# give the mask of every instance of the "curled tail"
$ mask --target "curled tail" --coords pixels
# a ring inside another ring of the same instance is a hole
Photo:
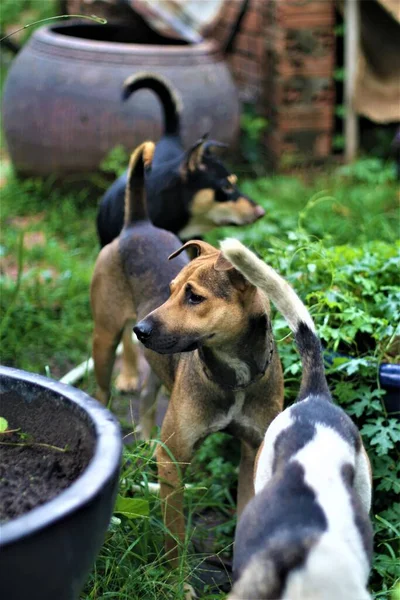
[[[164,134],[174,135],[179,136],[180,124],[180,114],[182,106],[181,100],[178,94],[169,84],[166,79],[158,75],[142,72],[127,78],[123,85],[123,100],[127,100],[135,91],[146,88],[152,90],[158,97],[163,107],[164,117]]]
[[[320,342],[316,332],[314,323],[306,307],[288,283],[273,269],[265,263],[236,239],[231,238],[221,242],[222,253],[229,262],[252,284],[265,292],[281,314],[285,317],[291,330],[293,331],[303,366],[299,400],[311,394],[326,394],[330,397],[328,386],[326,381],[322,350]]]
[[[150,168],[154,154],[155,146],[154,142],[144,142],[132,152],[129,163],[128,176],[125,194],[125,203],[124,226],[128,226],[133,223],[139,221],[148,220],[147,206],[144,177],[145,170]]]

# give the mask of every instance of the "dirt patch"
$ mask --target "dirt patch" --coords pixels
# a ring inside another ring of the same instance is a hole
[[[92,455],[94,442],[90,429],[60,402],[55,406],[44,398],[37,398],[28,402],[15,392],[2,393],[1,404],[1,413],[8,421],[9,429],[20,428],[19,432],[8,434],[1,434],[0,441],[10,443],[22,443],[20,432],[25,433],[30,444],[19,446],[0,445],[0,521],[4,522],[19,516],[52,499],[76,480],[86,467]],[[32,444],[32,442],[48,444],[62,448],[68,447],[66,452]]]
[[[25,229],[33,225],[40,223],[45,219],[46,213],[43,211],[34,215],[24,216],[16,216],[9,220],[10,225],[19,229]]]

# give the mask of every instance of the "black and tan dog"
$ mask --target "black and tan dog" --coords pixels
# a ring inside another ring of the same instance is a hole
[[[293,332],[301,356],[303,371],[299,395],[296,403],[280,414],[270,425],[257,458],[255,474],[255,496],[247,505],[237,527],[234,550],[234,586],[229,600],[368,600],[370,596],[366,589],[372,555],[372,530],[368,515],[371,503],[371,476],[369,462],[358,430],[346,413],[332,402],[325,375],[321,346],[309,313],[291,287],[272,269],[236,240],[232,239],[221,243],[222,253],[251,283],[264,291],[284,316]]]
[[[101,250],[96,264],[91,287],[91,298],[94,321],[93,355],[98,386],[97,398],[106,403],[110,392],[110,379],[116,346],[124,330],[130,332],[133,322],[138,321],[134,331],[145,346],[145,355],[152,369],[149,385],[143,393],[141,415],[145,432],[149,436],[157,392],[162,382],[170,391],[171,397],[161,432],[161,444],[157,451],[161,495],[165,511],[165,522],[171,534],[166,543],[172,563],[177,561],[177,540],[184,539],[183,490],[181,476],[199,444],[212,432],[224,430],[241,439],[242,450],[239,479],[238,506],[239,513],[253,493],[252,472],[256,451],[270,422],[282,409],[283,393],[282,372],[271,331],[268,299],[225,261],[218,250],[203,241],[192,241],[179,248],[180,242],[172,233],[156,228],[147,218],[142,180],[144,170],[150,169],[154,145],[146,142],[132,155],[127,186],[125,224],[120,236]],[[199,255],[189,262],[185,251],[189,247]]]
[[[156,93],[162,104],[164,112],[164,133],[155,150],[151,172],[145,174],[149,216],[154,225],[176,233],[182,241],[200,237],[215,227],[225,225],[243,225],[252,223],[264,215],[264,210],[241,192],[236,185],[236,176],[229,172],[220,160],[210,151],[214,148],[225,145],[208,139],[200,139],[188,152],[184,151],[180,136],[180,100],[164,79],[156,75],[142,73],[126,80],[123,92],[125,100],[137,90],[147,88]],[[109,243],[119,235],[124,221],[124,198],[128,175],[125,173],[114,182],[102,199],[97,219],[97,226],[101,247]]]

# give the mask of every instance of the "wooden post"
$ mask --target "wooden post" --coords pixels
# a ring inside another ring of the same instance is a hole
[[[357,54],[359,46],[360,30],[360,13],[359,0],[345,0],[345,21],[345,85],[344,94],[346,115],[345,122],[345,157],[347,162],[354,160],[358,149],[358,139],[359,135],[358,128],[358,121],[356,113],[354,109],[354,101],[357,63]]]

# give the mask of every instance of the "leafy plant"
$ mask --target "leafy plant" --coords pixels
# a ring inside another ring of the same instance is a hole
[[[360,430],[373,466],[374,492],[375,555],[371,586],[377,597],[382,598],[394,589],[399,573],[397,558],[400,540],[395,524],[399,521],[399,469],[400,427],[397,415],[388,414],[385,404],[385,391],[379,387],[378,371],[381,361],[400,363],[399,348],[400,332],[398,318],[400,303],[399,289],[396,284],[400,270],[400,243],[396,241],[397,231],[387,229],[396,196],[396,187],[389,171],[381,161],[367,160],[337,171],[338,183],[325,192],[312,196],[296,218],[293,207],[307,188],[298,184],[296,201],[287,194],[288,202],[287,211],[273,199],[273,185],[261,180],[251,183],[252,189],[267,189],[264,200],[269,222],[267,227],[259,225],[239,232],[240,239],[255,250],[292,283],[296,290],[309,306],[326,350],[329,384],[336,400],[354,419]],[[274,321],[274,330],[284,369],[286,402],[290,403],[295,398],[298,387],[301,365],[285,321],[278,314]],[[358,211],[358,225],[354,221],[351,234],[345,223],[357,203],[371,194],[378,203],[387,191],[387,206],[376,206],[376,218],[368,213],[369,203],[364,204],[364,214]],[[289,183],[287,179],[275,178],[275,192],[282,199],[282,192]],[[236,231],[226,229],[212,234],[212,243],[228,235],[237,235]],[[339,217],[331,210],[340,199],[344,204]],[[262,203],[261,197],[252,195]]]
[[[2,5],[0,13],[0,28],[3,32],[8,34],[37,20],[48,18],[56,15],[58,10],[58,4],[57,0],[2,0]],[[22,42],[25,42],[33,30],[27,30],[22,37]],[[7,30],[12,26],[12,31]]]
[[[129,154],[123,146],[117,146],[111,150],[107,156],[102,162],[100,166],[100,170],[106,173],[112,174],[113,176],[118,177],[123,174],[127,167],[129,159]]]
[[[378,369],[381,362],[399,362],[398,323],[400,300],[397,285],[399,266],[397,187],[391,175],[392,163],[362,161],[350,169],[333,170],[314,177],[277,176],[241,182],[241,188],[266,209],[266,217],[248,228],[223,228],[206,236],[214,245],[223,237],[236,235],[287,278],[310,308],[326,350],[328,380],[334,396],[359,426],[373,466],[375,550],[371,587],[375,597],[390,600],[398,579],[399,464],[399,429],[394,415],[386,413],[385,392],[379,385]],[[53,180],[10,178],[2,193],[0,307],[3,317],[9,311],[2,339],[2,362],[28,370],[60,376],[90,355],[91,321],[88,290],[98,247],[95,230],[96,204],[87,185],[74,192],[56,186]],[[81,600],[113,598],[120,600],[184,598],[183,583],[198,578],[205,557],[192,552],[192,535],[197,533],[196,516],[211,508],[225,517],[215,529],[216,549],[223,558],[231,554],[235,520],[236,484],[239,444],[222,433],[208,437],[187,472],[186,482],[195,484],[186,495],[186,509],[189,526],[181,567],[175,571],[167,570],[163,550],[164,529],[159,498],[150,484],[156,481],[154,444],[133,443],[125,450],[117,507],[106,538]],[[300,361],[284,319],[274,313],[274,332],[284,369],[287,404],[296,396],[300,374]],[[126,420],[129,398],[115,394],[112,407]],[[126,168],[127,160],[117,153],[108,164],[113,175]],[[90,391],[94,386],[92,374],[81,384]],[[204,593],[203,598],[223,598],[214,591]],[[41,233],[42,243],[34,245],[30,241]]]
[[[265,170],[262,164],[263,160],[263,154],[261,142],[263,133],[264,133],[268,125],[268,121],[263,117],[256,115],[254,109],[251,105],[246,105],[240,119],[241,129],[241,139],[240,137],[241,152],[243,157],[251,166],[256,175],[260,175]]]

